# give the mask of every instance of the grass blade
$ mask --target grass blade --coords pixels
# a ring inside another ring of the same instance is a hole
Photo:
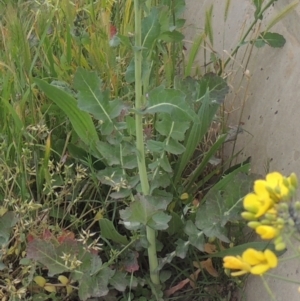
[[[291,12],[294,10],[299,3],[299,0],[297,0],[293,2],[284,7],[275,17],[273,17],[267,26],[265,30],[265,32],[267,32],[276,24],[284,18]]]
[[[205,35],[203,32],[194,42],[190,50],[189,55],[188,61],[185,70],[185,77],[190,76],[191,76],[191,71],[194,64],[195,59],[198,53],[204,39]]]
[[[91,147],[91,149],[95,151],[95,147],[96,143],[99,139],[94,125],[91,116],[87,113],[82,111],[77,107],[77,103],[75,99],[71,95],[60,89],[56,87],[51,85],[44,81],[39,79],[34,80],[37,85],[46,95],[50,99],[57,104],[57,105],[68,117],[75,131],[81,140],[87,145]]]

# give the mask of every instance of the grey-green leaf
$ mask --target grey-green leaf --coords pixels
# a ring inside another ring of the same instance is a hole
[[[260,38],[262,40],[270,46],[274,48],[281,48],[285,45],[286,41],[286,40],[281,34],[275,33],[267,32],[262,35],[262,37],[257,38],[255,45],[257,45],[256,43],[259,42]]]
[[[103,122],[107,122],[112,125],[114,124],[113,119],[121,114],[121,112],[125,107],[121,101],[119,100],[110,101],[108,91],[102,91],[101,88],[102,84],[100,79],[95,72],[86,70],[80,67],[79,67],[75,73],[74,82],[74,87],[78,92],[78,107],[82,110],[87,112],[93,115],[97,119]],[[104,134],[108,135],[111,133],[114,127],[111,125],[110,132]]]
[[[101,236],[107,239],[111,240],[115,242],[123,245],[127,245],[128,243],[128,242],[127,238],[119,233],[116,229],[114,225],[110,220],[106,219],[101,219],[99,221],[101,232]]]

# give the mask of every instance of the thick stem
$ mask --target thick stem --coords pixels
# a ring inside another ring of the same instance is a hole
[[[140,4],[140,0],[134,0],[135,20],[135,106],[137,111],[141,109],[143,105],[142,90],[142,51],[141,47],[142,45],[141,28],[142,10]],[[136,128],[136,143],[138,164],[138,168],[139,172],[142,191],[144,195],[149,195],[149,185],[145,160],[145,154],[143,134],[143,125],[142,116],[137,112],[135,116]],[[149,227],[146,227],[147,238],[149,243],[148,252],[149,264],[151,281],[155,284],[159,284],[159,275],[157,270],[158,264],[158,260],[157,258],[155,230]]]

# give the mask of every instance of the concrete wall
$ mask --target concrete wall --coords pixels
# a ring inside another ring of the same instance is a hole
[[[232,91],[227,103],[226,109],[229,114],[229,125],[236,125],[241,123],[245,133],[239,135],[235,147],[235,151],[242,150],[240,161],[252,155],[252,172],[264,175],[268,166],[271,171],[279,171],[287,175],[292,172],[296,172],[300,178],[300,6],[270,31],[281,33],[286,39],[286,44],[283,48],[277,49],[268,46],[258,49],[245,46],[239,54],[234,65],[229,65],[228,71],[229,75],[228,80],[232,87]],[[224,22],[224,10],[225,0],[206,1],[194,0],[186,0],[188,6],[185,14],[186,22],[186,48],[190,49],[192,41],[203,31],[205,10],[213,3],[214,7],[213,15],[214,25],[214,49],[224,58],[228,57],[224,51],[230,52],[239,40],[242,32],[253,19],[253,13],[255,9],[250,0],[232,0],[227,22]],[[297,285],[271,278],[268,282],[277,300],[288,301],[300,300],[300,294],[297,289]],[[246,301],[257,301],[272,300],[266,291],[261,280],[254,277],[250,277],[246,287]],[[300,259],[295,259],[284,263],[276,270],[276,274],[300,282]],[[289,0],[278,0],[272,8],[266,14],[267,21],[284,7],[293,1]],[[195,67],[204,65],[203,51],[195,63]],[[247,54],[252,51],[251,61],[247,64]],[[250,77],[243,76],[244,70],[249,70]],[[289,251],[283,256],[288,257],[293,252]],[[231,154],[230,145],[227,151]]]

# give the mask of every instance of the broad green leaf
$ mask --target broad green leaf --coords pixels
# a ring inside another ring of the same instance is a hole
[[[130,206],[123,210],[120,210],[120,215],[123,220],[131,222],[138,223],[145,225],[147,224],[149,220],[156,210],[153,205],[149,203],[146,197],[139,195],[138,197],[137,195],[135,201],[131,202]]]
[[[173,170],[169,162],[169,160],[167,156],[165,156],[159,160],[159,164],[162,168],[165,171],[169,173],[171,173]]]
[[[138,184],[139,180],[139,176],[137,175],[130,177],[125,174],[123,168],[120,166],[116,167],[109,167],[98,172],[97,174],[97,178],[99,179],[102,184],[108,185],[112,187],[114,192],[111,193],[110,196],[115,199],[125,198],[131,194],[131,190]]]
[[[165,151],[169,152],[169,153],[177,155],[181,154],[185,151],[185,147],[182,144],[175,140],[171,138],[172,139],[169,139],[168,143],[165,147]]]
[[[160,279],[161,282],[164,283],[172,277],[172,272],[169,270],[164,270],[162,271],[161,271],[159,275]]]
[[[255,41],[255,46],[259,48],[267,44],[272,47],[276,48],[280,48],[284,46],[286,42],[285,38],[281,35],[277,33],[265,32],[267,33],[261,33],[261,34]]]
[[[153,7],[150,12],[150,13],[147,17],[142,20],[142,46],[145,48],[149,50],[155,45],[155,41],[158,37],[160,33],[159,13],[159,9],[157,7]]]
[[[243,165],[238,168],[237,168],[230,173],[225,176],[217,183],[216,183],[204,197],[202,200],[202,203],[205,203],[210,193],[213,193],[221,191],[233,181],[237,174],[242,173],[248,173],[250,170],[250,165],[248,162],[247,164]]]
[[[146,142],[147,148],[150,152],[156,153],[160,153],[163,152],[164,148],[165,147],[163,142],[161,141],[149,140]]]
[[[183,222],[180,217],[176,212],[170,212],[171,218],[170,223],[169,221],[168,234],[171,235],[178,234],[182,232],[183,228]]]
[[[176,242],[177,247],[176,248],[175,253],[176,251],[176,256],[177,256],[183,259],[186,257],[187,252],[189,248],[189,242],[183,241],[182,239],[178,239]]]
[[[103,157],[107,162],[107,163],[109,166],[116,165],[120,164],[120,151],[119,147],[114,146],[109,144],[109,143],[101,141],[98,141],[97,145],[97,149],[98,151]]]
[[[113,199],[117,200],[122,199],[124,199],[130,196],[131,194],[131,190],[129,189],[120,188],[119,190],[114,192],[110,193],[110,197]]]
[[[2,271],[8,267],[1,261],[0,262],[0,271]],[[0,253],[0,255],[1,255],[1,254]]]
[[[84,281],[80,281],[79,286],[78,292],[80,300],[86,300],[90,297],[99,297],[106,296],[109,291],[108,287],[109,281],[113,276],[115,272],[108,267],[104,267],[100,272],[95,275],[91,277],[86,277],[85,276]]]
[[[114,224],[109,220],[107,219],[102,219],[98,221],[100,222],[99,223],[101,231],[101,236],[107,239],[111,240],[115,242],[123,245],[127,245],[128,243],[128,241],[126,237],[120,234],[119,233],[115,228]]]
[[[223,78],[213,73],[206,73],[201,79],[199,83],[200,83],[200,97],[205,95],[208,89],[209,93],[212,103],[216,103],[221,104],[224,102],[226,96],[229,91],[229,87],[226,82]]]
[[[135,155],[128,155],[124,157],[123,156],[122,164],[123,162],[123,167],[126,169],[133,169],[137,167],[138,165],[137,160],[137,156]]]
[[[235,170],[217,183],[211,189],[202,200],[202,205],[197,209],[195,226],[200,229],[209,237],[218,237],[221,241],[229,242],[224,226],[228,221],[237,219],[242,209],[242,197],[250,191],[253,182],[252,178],[240,172],[249,172],[249,165],[247,164]]]
[[[201,251],[204,251],[204,247],[205,241],[204,234],[203,232],[198,230],[191,220],[188,220],[184,228],[185,233],[189,236],[189,242],[194,246]]]
[[[164,113],[160,113],[157,117],[155,124],[155,128],[160,134],[166,136],[167,138],[170,134],[170,137],[174,139],[179,141],[183,141],[185,136],[185,134],[188,129],[190,125],[189,121],[184,122],[174,121],[170,114]]]
[[[145,110],[139,112],[137,113],[144,114],[153,114],[162,112],[167,113],[171,115],[174,121],[181,121],[185,122],[191,120],[195,117],[195,113],[186,103],[185,99],[185,95],[183,92],[173,89],[165,89],[162,85],[149,92],[149,93],[147,106]]]
[[[116,271],[112,278],[110,278],[109,283],[117,290],[121,292],[124,292],[129,285],[130,283],[130,278],[129,280],[126,274],[127,273],[122,272]]]
[[[103,266],[101,258],[95,254],[91,254],[90,265],[90,269],[89,274],[90,276],[94,276],[96,274],[101,270]],[[84,281],[84,276],[83,279]]]
[[[14,227],[18,220],[18,219],[14,212],[10,211],[9,211],[4,214],[4,215],[0,217],[0,246],[3,246],[9,242],[7,241],[9,241],[12,228]]]
[[[168,174],[164,173],[157,173],[154,179],[150,180],[150,193],[151,195],[154,189],[162,187],[163,188],[167,188],[170,184],[170,176]]]
[[[77,106],[77,103],[74,97],[62,90],[49,84],[44,81],[39,79],[34,80],[37,85],[46,95],[49,98],[66,114],[70,121],[74,129],[74,130],[82,141],[93,150],[95,150],[95,145],[98,140],[98,135],[95,128],[94,124],[89,114],[80,110]]]
[[[125,75],[125,79],[127,83],[134,83],[135,81],[135,63],[134,59],[132,59],[129,64],[126,70]],[[151,66],[148,60],[143,60],[142,63],[142,79],[144,80],[149,73],[151,69]]]
[[[48,270],[48,275],[51,276],[59,274],[71,270],[65,265],[65,261],[60,257],[63,257],[63,253],[62,248],[65,254],[74,254],[78,252],[78,245],[76,241],[72,241],[68,240],[64,241],[63,247],[60,246],[60,249],[51,242],[52,241],[47,241],[39,239],[36,239],[28,243],[27,250],[27,258],[37,261],[45,266]]]
[[[171,219],[171,216],[167,215],[165,212],[161,211],[158,212],[152,215],[151,219],[148,221],[147,226],[148,226],[153,229],[158,230],[165,230],[168,228],[168,224]]]
[[[240,220],[240,214],[243,209],[243,199],[245,195],[252,191],[253,184],[254,180],[254,176],[243,173],[238,173],[230,183],[230,185],[228,185],[224,188],[222,196],[222,200],[217,198],[218,203],[218,207],[223,217],[221,223],[223,225],[230,221]],[[216,207],[212,204],[207,201],[206,203],[209,208]]]
[[[119,116],[125,107],[121,100],[117,100],[109,101],[109,91],[101,91],[102,84],[100,79],[95,72],[86,70],[80,67],[76,71],[74,78],[74,87],[78,92],[78,107],[82,110],[92,114],[95,118],[103,123],[106,122],[111,126],[109,127],[107,126],[105,134],[108,135],[115,129],[113,119]]]
[[[157,221],[157,227],[159,227],[167,221],[167,217],[161,214],[167,207],[170,201],[167,197],[161,196],[163,197],[147,196],[137,195],[134,201],[130,203],[130,206],[125,209],[120,211],[120,215],[122,219],[126,222],[143,224],[144,225],[148,225],[148,223],[154,228]]]
[[[183,40],[184,39],[184,35],[183,34],[176,30],[172,31],[170,31],[164,32],[160,34],[159,39],[164,41],[167,42],[179,42]]]
[[[175,84],[174,84],[176,89],[182,91],[186,96],[186,100],[189,105],[193,107],[194,107],[196,102],[198,102],[205,93],[206,92],[205,90],[203,95],[203,93],[200,89],[200,84],[203,80],[203,78],[199,80],[200,79],[196,79],[189,76],[185,78],[179,77],[181,76],[176,76],[175,79]]]
[[[219,215],[209,211],[205,205],[204,206],[200,206],[200,207],[197,211],[196,216],[196,220],[195,225],[196,225],[198,229],[202,230],[204,234],[208,237],[216,237],[220,239],[222,241],[229,243],[230,241],[227,236],[226,230],[222,225],[221,227],[220,219]]]

